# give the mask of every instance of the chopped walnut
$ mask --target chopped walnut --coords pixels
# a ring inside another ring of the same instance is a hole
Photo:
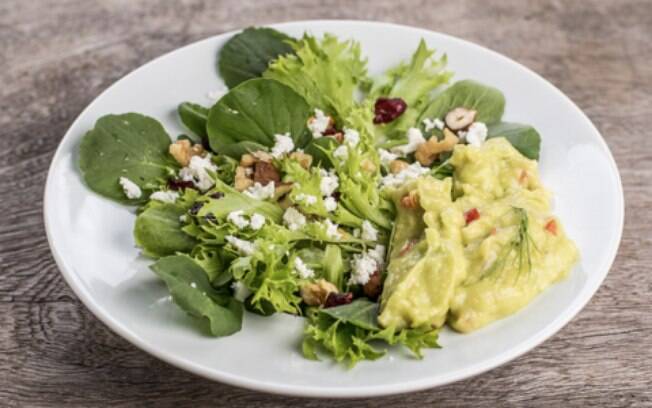
[[[408,163],[402,160],[392,160],[389,165],[390,171],[393,174],[397,174],[409,167]]]
[[[250,167],[254,165],[257,160],[256,159],[252,154],[246,153],[247,154],[243,154],[240,160],[240,165],[244,167]]]
[[[292,152],[289,157],[293,160],[296,160],[302,167],[306,169],[310,168],[311,165],[313,160],[313,157],[309,154],[302,152]]]
[[[454,146],[459,142],[459,138],[451,131],[445,127],[444,132],[444,138],[442,141],[438,141],[435,137],[431,137],[428,141],[418,146],[415,155],[415,157],[420,164],[424,166],[430,166],[432,163],[440,153],[453,150]]]
[[[253,180],[255,184],[257,182],[264,186],[272,182],[276,184],[280,183],[280,174],[274,165],[268,162],[263,161],[259,161],[255,163],[254,167]]]
[[[200,156],[204,154],[204,149],[202,145],[198,144],[192,145],[190,141],[185,139],[181,139],[183,140],[178,140],[170,145],[168,150],[173,157],[181,166],[185,167],[190,163],[190,159],[194,156]]]
[[[324,305],[330,293],[338,293],[339,291],[335,285],[323,279],[320,279],[313,283],[306,283],[301,289],[301,297],[306,304],[310,306],[319,306]]]
[[[414,209],[418,207],[419,205],[419,198],[418,191],[416,190],[412,190],[407,194],[402,197],[400,201],[402,207],[410,209]]]
[[[253,157],[260,161],[271,163],[273,161],[273,157],[270,153],[263,151],[257,151],[252,153]]]
[[[238,191],[243,191],[245,190],[254,184],[254,182],[247,174],[247,168],[240,166],[239,165],[236,169],[234,181],[235,189]]]

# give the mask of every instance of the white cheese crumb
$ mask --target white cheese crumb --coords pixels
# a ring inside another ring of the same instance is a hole
[[[341,234],[338,230],[338,224],[333,223],[330,219],[326,219],[324,222],[326,229],[326,234],[329,238],[337,240],[341,238]]]
[[[323,111],[319,109],[315,109],[315,115],[313,119],[308,122],[308,127],[312,134],[315,139],[322,137],[324,132],[328,129],[331,120],[330,116],[325,115]]]
[[[207,171],[215,172],[218,168],[211,162],[211,157],[208,153],[205,157],[197,156],[192,156],[188,165],[180,170],[179,175],[185,181],[192,181],[201,191],[205,191],[211,188],[216,183]]]
[[[361,230],[359,228],[355,228],[352,233],[355,238],[359,238],[361,234]]]
[[[325,174],[322,173],[320,184],[320,189],[323,196],[328,196],[332,195],[334,191],[338,188],[339,184],[339,180],[337,175],[333,172],[327,173]]]
[[[354,255],[352,262],[351,260],[352,271],[349,284],[356,284],[363,285],[367,283],[372,275],[377,271],[378,271],[380,266],[374,256],[370,254],[370,250],[365,253]]]
[[[344,142],[348,144],[353,147],[357,146],[360,140],[360,136],[358,131],[349,128],[345,128],[344,131]]]
[[[426,131],[429,131],[435,128],[440,129],[438,130],[443,130],[444,126],[444,122],[442,120],[438,118],[432,119],[427,118],[422,121],[424,125]]]
[[[331,196],[324,198],[324,205],[327,212],[332,212],[336,210],[338,205],[336,200]]]
[[[196,289],[197,287],[196,283],[195,282],[191,282],[190,285],[191,288]]]
[[[274,135],[275,140],[275,144],[272,148],[271,153],[272,156],[277,159],[290,152],[295,149],[294,143],[291,137],[289,132],[284,134],[278,134]]]
[[[317,203],[317,197],[313,195],[301,193],[296,195],[295,200],[298,202],[304,202],[308,205],[313,205]]]
[[[139,186],[132,181],[126,177],[119,177],[119,184],[122,186],[124,193],[128,199],[137,199],[142,196],[142,192]]]
[[[429,172],[431,170],[427,167],[423,167],[417,162],[411,164],[400,172],[396,174],[389,174],[381,179],[381,185],[384,187],[393,187],[401,185],[408,181],[419,177]]]
[[[244,229],[250,225],[249,220],[246,219],[244,215],[244,211],[242,210],[237,210],[239,211],[234,211],[229,213],[227,216],[227,221],[228,221],[235,225],[238,229]]]
[[[231,287],[233,291],[233,296],[237,301],[244,302],[248,296],[252,293],[251,292],[247,286],[240,281],[234,281],[231,285]]]
[[[362,228],[361,237],[363,240],[376,241],[378,240],[378,230],[374,227],[372,223],[366,220],[362,222]]]
[[[418,146],[426,142],[421,131],[417,128],[410,128],[407,133],[408,143],[403,145],[396,146],[392,148],[392,152],[399,154],[406,155],[412,153],[416,150]]]
[[[227,235],[225,238],[228,243],[229,243],[237,250],[242,254],[247,256],[252,255],[255,250],[255,244],[249,241],[243,240],[231,235]]]
[[[385,261],[386,251],[386,247],[383,245],[378,245],[373,249],[368,252],[370,256],[374,258],[380,267],[384,266]]]
[[[250,220],[250,227],[254,230],[260,230],[263,226],[265,224],[265,220],[266,220],[264,216],[258,213],[254,213],[251,217]]]
[[[390,152],[384,149],[379,149],[378,151],[380,160],[383,165],[388,166],[392,161],[397,159],[399,155]]]
[[[348,149],[346,145],[340,145],[340,146],[336,148],[333,152],[333,156],[343,161],[348,159]]]
[[[473,146],[479,147],[486,141],[488,131],[487,127],[484,123],[480,122],[474,122],[469,128],[465,135],[465,138],[468,143]]]
[[[290,230],[297,230],[301,228],[306,222],[306,217],[294,208],[294,207],[290,207],[285,210],[283,217],[283,220]]]
[[[294,267],[297,272],[301,278],[306,279],[308,279],[314,277],[314,270],[309,267],[305,264],[301,258],[297,257],[296,257],[294,261]]]
[[[150,199],[160,201],[166,203],[174,203],[177,199],[179,197],[179,193],[175,191],[171,191],[169,190],[167,191],[159,191],[155,192],[150,195]]]
[[[183,214],[184,215],[179,216],[179,220],[181,223],[185,223],[187,220],[187,215]]]
[[[259,200],[264,200],[273,197],[275,192],[275,184],[273,181],[268,183],[268,184],[264,186],[258,182],[254,183],[251,187],[244,191],[244,194],[252,198]]]

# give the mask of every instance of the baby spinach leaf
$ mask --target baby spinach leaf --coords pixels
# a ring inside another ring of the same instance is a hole
[[[208,138],[206,127],[209,109],[198,104],[187,102],[183,102],[178,107],[178,114],[183,124],[196,135],[204,140]]]
[[[175,204],[155,202],[153,200],[148,207],[141,213],[137,217],[134,227],[134,236],[136,244],[140,247],[145,255],[156,258],[174,254],[178,252],[189,252],[197,243],[194,238],[182,231],[182,226],[179,218],[186,213],[184,208]]]
[[[289,133],[294,141],[296,147],[303,147],[308,142],[309,136],[306,125],[310,112],[309,106],[304,99],[290,88],[274,80],[262,79],[252,79],[235,87],[211,108],[208,116],[207,129],[211,148],[216,151],[240,158],[236,154],[241,152],[243,148],[234,148],[240,143],[256,143],[248,146],[265,146],[270,147],[275,144],[275,135]]]
[[[378,303],[370,301],[366,299],[360,298],[349,304],[336,307],[322,309],[321,312],[326,314],[338,320],[349,323],[361,328],[369,330],[381,330],[377,323],[378,307]]]
[[[127,113],[119,115],[107,115],[98,119],[93,129],[87,132],[81,141],[79,155],[79,166],[84,180],[90,189],[106,197],[125,204],[138,204],[146,202],[149,194],[156,189],[174,172],[178,165],[168,153],[168,149],[171,142],[170,138],[160,123],[155,119],[136,113]],[[119,183],[119,177],[126,177],[140,187],[143,193],[139,199],[128,199]]]
[[[264,27],[260,28],[250,27],[232,37],[220,50],[218,66],[219,72],[228,87],[232,88],[249,79],[259,77],[267,69],[270,62],[281,55],[292,53],[292,48],[288,43],[292,38],[276,30]]]
[[[476,121],[485,123],[488,125],[500,121],[504,112],[505,103],[505,99],[502,93],[497,89],[472,80],[463,80],[455,83],[435,98],[425,109],[420,116],[419,123],[424,119],[443,119],[448,112],[458,107],[464,107],[470,109],[477,110]]]
[[[504,137],[522,154],[526,157],[534,160],[538,160],[539,156],[541,140],[539,133],[532,126],[516,123],[501,122],[488,126],[488,138],[499,137]]]
[[[167,256],[161,259],[151,266],[152,270],[165,282],[175,303],[188,314],[202,320],[207,323],[210,333],[214,336],[224,336],[232,334],[240,330],[242,323],[243,308],[241,303],[236,301],[224,291],[218,291],[211,286],[206,273],[196,262],[186,255]]]

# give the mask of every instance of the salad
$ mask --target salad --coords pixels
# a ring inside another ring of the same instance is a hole
[[[529,125],[501,121],[506,101],[500,90],[469,79],[453,82],[445,55],[439,56],[422,41],[409,59],[372,78],[359,43],[330,35],[293,38],[270,28],[249,28],[231,38],[219,51],[217,70],[227,87],[212,106],[185,101],[178,106],[178,117],[188,132],[172,139],[158,120],[135,112],[102,116],[80,141],[79,167],[87,187],[105,197],[138,208],[133,235],[142,254],[153,260],[152,271],[167,285],[172,300],[212,336],[229,336],[241,330],[245,311],[265,316],[281,312],[306,318],[302,354],[311,360],[329,357],[348,366],[382,357],[390,346],[404,347],[420,358],[424,348],[438,348],[438,333],[445,324],[460,332],[470,332],[518,311],[549,286],[565,277],[578,259],[578,251],[550,210],[551,195],[540,182],[537,167],[541,135]]]

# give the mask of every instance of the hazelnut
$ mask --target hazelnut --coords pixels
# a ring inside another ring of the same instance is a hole
[[[318,281],[304,284],[300,291],[303,301],[310,306],[319,306],[324,305],[330,293],[337,293],[339,292],[336,286],[330,282],[323,279],[316,280]]]
[[[391,173],[393,174],[397,174],[409,167],[408,163],[402,160],[392,160],[389,164],[389,168]]]
[[[472,110],[462,107],[458,107],[447,113],[445,117],[445,122],[448,128],[454,131],[463,130],[470,126],[474,121],[477,114],[477,110]]]

